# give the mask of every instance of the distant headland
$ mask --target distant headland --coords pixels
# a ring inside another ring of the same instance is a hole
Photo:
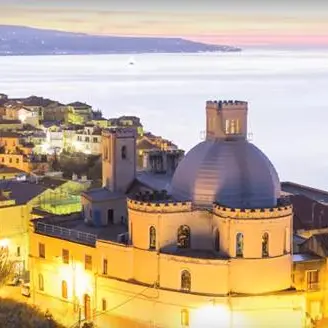
[[[192,41],[180,38],[144,37],[102,36],[58,31],[33,28],[22,26],[0,25],[0,56],[21,55],[68,55],[91,54],[126,54],[149,53],[186,53],[209,52],[237,52],[242,50],[240,48],[223,45],[215,45]]]

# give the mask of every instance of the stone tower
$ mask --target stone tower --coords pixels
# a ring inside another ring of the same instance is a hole
[[[116,129],[114,130],[104,130],[102,134],[102,181],[103,187],[113,192],[121,192],[125,193],[136,177],[136,131],[132,129]]]
[[[247,121],[248,103],[243,101],[206,101],[206,140],[240,138],[247,139]]]

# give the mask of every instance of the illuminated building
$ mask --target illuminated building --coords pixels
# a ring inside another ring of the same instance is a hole
[[[89,105],[85,103],[78,102],[74,102],[67,105],[67,107],[65,119],[65,123],[70,124],[78,125],[82,125],[88,122],[92,119],[92,107]]]
[[[0,244],[5,242],[11,257],[18,264],[20,273],[23,274],[28,268],[28,251],[29,247],[28,238],[29,221],[33,218],[46,216],[50,213],[59,214],[64,214],[81,211],[80,193],[91,185],[86,181],[73,181],[60,179],[56,179],[49,177],[44,177],[32,182],[28,180],[24,181],[4,180],[0,181]],[[4,174],[0,167],[0,177]]]
[[[179,164],[170,184],[164,188],[165,182],[149,172],[142,177],[136,170],[136,135],[130,130],[107,130],[103,132],[102,146],[103,162],[103,187],[82,193],[83,212],[64,216],[55,216],[33,221],[30,237],[32,299],[35,304],[51,310],[55,317],[69,325],[82,321],[94,321],[100,327],[275,327],[306,327],[310,315],[315,317],[307,307],[308,292],[297,282],[292,281],[292,268],[302,274],[299,264],[306,265],[307,258],[292,256],[293,210],[288,199],[282,196],[279,178],[275,169],[267,157],[256,147],[247,141],[247,102],[207,102],[207,127],[206,140],[195,146]]]
[[[24,124],[28,124],[35,127],[38,127],[40,123],[41,118],[40,117],[40,113],[39,109],[31,109],[27,107],[21,107],[18,111],[18,119]]]
[[[26,176],[26,173],[23,171],[16,168],[10,167],[5,166],[0,164],[0,180],[6,180],[15,179],[21,177]]]
[[[5,247],[8,249],[10,257],[17,264],[16,271],[23,275],[28,268],[28,257],[29,251],[28,234],[29,222],[33,217],[32,210],[39,196],[47,190],[44,187],[34,184],[23,183],[14,181],[0,181],[0,241],[1,247]]]
[[[74,138],[72,141],[72,148],[74,152],[82,152],[86,154],[94,155],[98,155],[101,154],[101,129],[97,127],[91,126],[84,126],[84,128],[76,131]]]
[[[140,121],[140,118],[135,116],[120,116],[122,117],[114,118],[110,118],[108,121],[108,127],[111,128],[130,128],[130,129],[134,128],[137,132],[138,136],[142,136],[144,132],[143,130],[143,126]]]

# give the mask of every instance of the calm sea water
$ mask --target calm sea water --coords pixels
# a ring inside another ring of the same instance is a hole
[[[239,53],[215,54],[144,54],[134,56],[135,66],[128,66],[130,56],[124,55],[80,56],[0,57],[0,91],[15,97],[38,95],[55,99],[65,103],[78,100],[88,102],[96,109],[101,109],[106,117],[113,117],[124,114],[140,116],[146,129],[172,140],[186,151],[201,140],[201,133],[205,128],[205,101],[211,99],[233,99],[249,101],[249,125],[253,135],[253,142],[267,154],[277,169],[282,180],[288,180],[328,189],[328,51],[299,51],[295,52],[258,50]]]

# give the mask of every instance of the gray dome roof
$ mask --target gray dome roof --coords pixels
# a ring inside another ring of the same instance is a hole
[[[232,141],[220,140],[208,140],[200,143],[190,150],[178,166],[172,180],[170,191],[172,196],[179,201],[186,200],[190,200],[197,206],[211,207],[214,201],[231,208],[264,208],[276,206],[277,200],[280,196],[281,189],[278,175],[274,167],[267,157],[255,146],[245,140],[236,140]]]

